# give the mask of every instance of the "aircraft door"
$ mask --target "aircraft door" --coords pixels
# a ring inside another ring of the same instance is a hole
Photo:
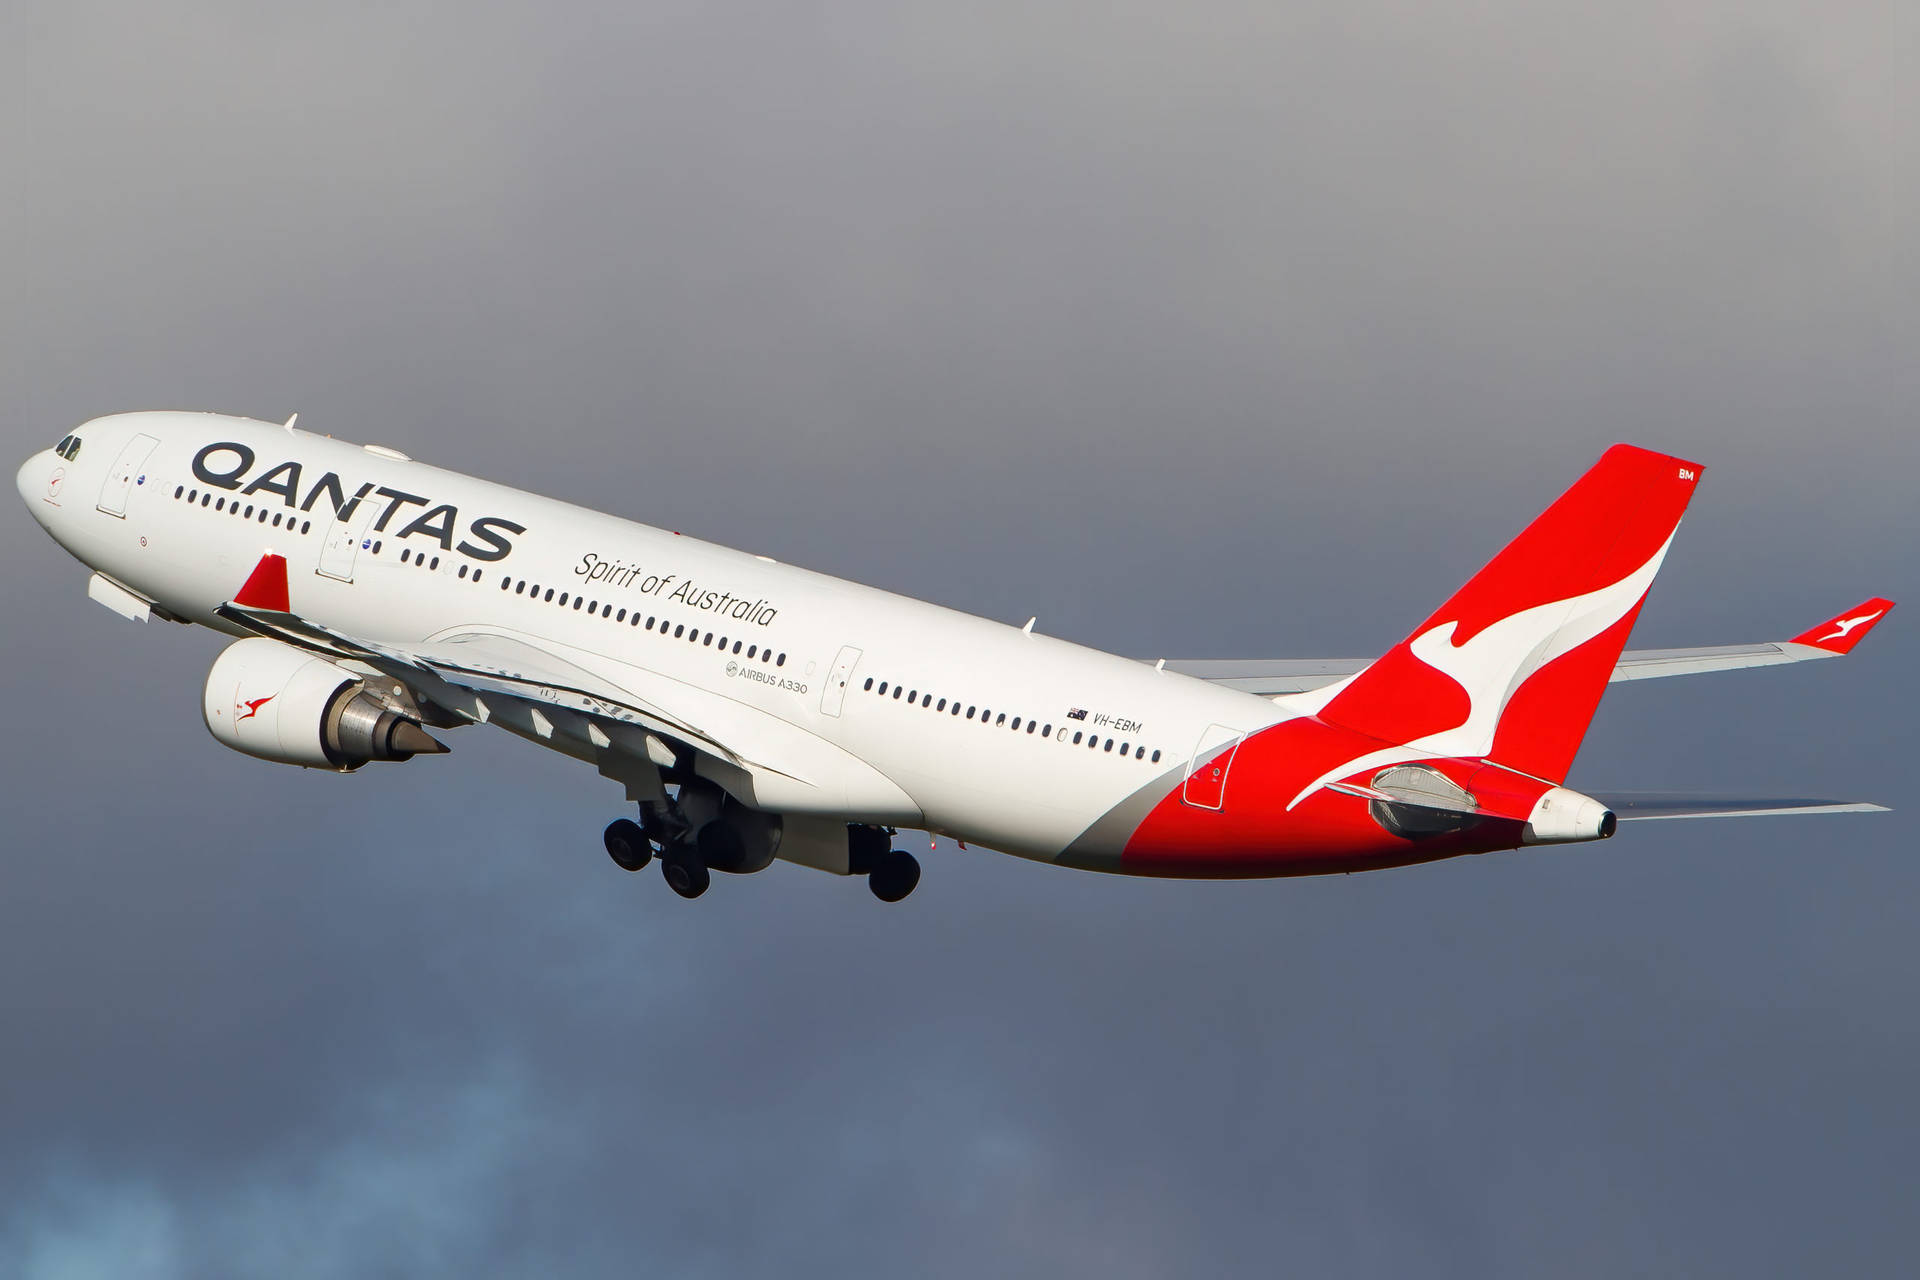
[[[98,510],[124,519],[130,492],[137,479],[143,484],[145,479],[141,469],[158,442],[157,438],[144,434],[136,434],[127,442],[114,462],[105,479],[97,505]]]
[[[1227,776],[1243,735],[1241,731],[1222,725],[1209,725],[1196,745],[1188,776],[1183,786],[1182,798],[1187,805],[1217,811],[1223,807]]]
[[[822,713],[831,717],[840,717],[848,684],[863,652],[854,646],[848,645],[841,649],[830,672],[823,691],[821,706]]]
[[[358,552],[368,541],[367,532],[381,504],[356,495],[341,508],[330,525],[322,544],[316,573],[345,582],[352,582]]]

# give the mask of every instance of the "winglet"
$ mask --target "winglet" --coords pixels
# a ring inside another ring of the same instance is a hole
[[[1793,643],[1815,647],[1834,654],[1847,654],[1895,605],[1892,600],[1875,597],[1794,637]]]
[[[280,555],[269,552],[264,554],[233,601],[235,605],[248,609],[286,613],[291,612],[286,559]]]

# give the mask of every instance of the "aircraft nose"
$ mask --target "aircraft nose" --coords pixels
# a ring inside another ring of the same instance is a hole
[[[57,460],[51,450],[44,450],[27,459],[17,472],[16,483],[22,499],[37,519],[41,516],[45,498],[52,497],[57,501],[61,478],[55,478],[54,471]]]

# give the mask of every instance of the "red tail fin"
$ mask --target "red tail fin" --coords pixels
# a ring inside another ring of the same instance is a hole
[[[1493,759],[1515,770],[1556,782],[1564,779],[1702,469],[1692,462],[1623,444],[1612,448],[1574,485],[1401,644],[1345,683],[1287,700],[1327,721],[1391,743],[1418,745],[1424,755]]]

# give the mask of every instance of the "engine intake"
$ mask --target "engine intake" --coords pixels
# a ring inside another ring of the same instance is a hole
[[[222,653],[210,670],[204,690],[203,716],[211,734],[226,747],[258,758],[305,767],[351,771],[371,761],[401,761],[418,754],[444,753],[447,748],[425,732],[418,721],[391,707],[366,689],[361,677],[325,659],[265,638],[241,639]]]

